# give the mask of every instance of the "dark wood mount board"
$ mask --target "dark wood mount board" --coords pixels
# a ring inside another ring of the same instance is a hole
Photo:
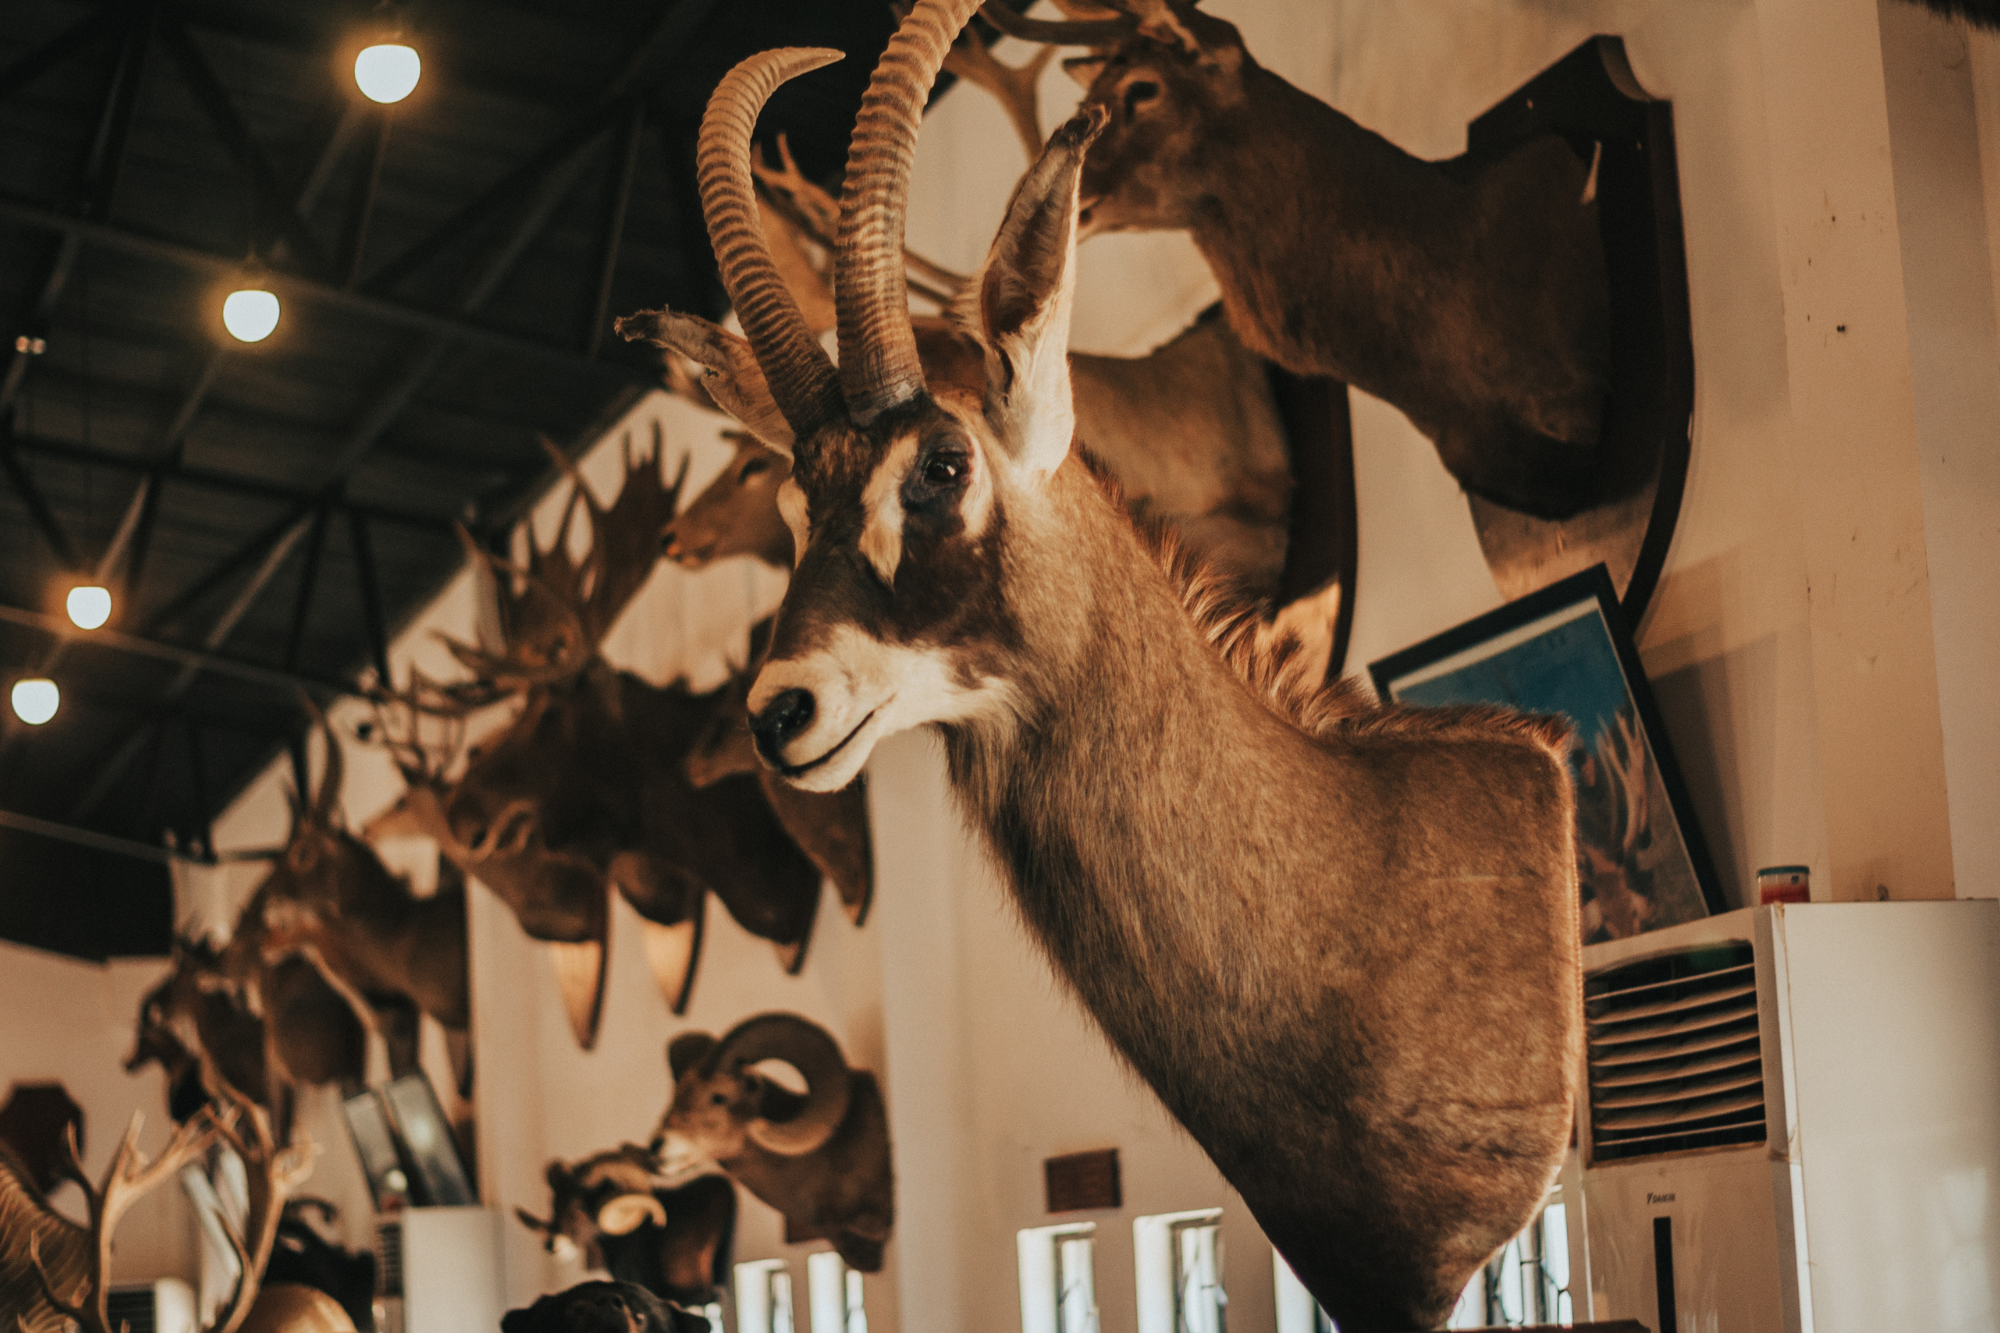
[[[1299,376],[1266,362],[1273,397],[1285,429],[1293,482],[1286,551],[1276,601],[1280,607],[1337,581],[1342,589],[1327,672],[1330,681],[1343,672],[1354,618],[1358,556],[1358,529],[1353,444],[1347,384],[1324,377]]]
[[[1596,159],[1596,201],[1610,289],[1612,370],[1601,442],[1600,502],[1566,521],[1543,521],[1473,497],[1468,502],[1483,551],[1501,591],[1510,601],[1602,561],[1611,573],[1627,625],[1637,625],[1658,582],[1679,514],[1689,457],[1694,371],[1671,102],[1651,98],[1633,76],[1620,37],[1599,35],[1582,45],[1468,125],[1468,152],[1451,164],[1472,167],[1497,158],[1525,139],[1550,132],[1561,136],[1587,165]]]

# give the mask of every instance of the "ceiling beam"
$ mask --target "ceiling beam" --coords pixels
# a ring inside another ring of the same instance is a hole
[[[631,366],[589,358],[573,345],[542,341],[408,303],[375,296],[288,273],[268,271],[264,282],[283,299],[326,306],[385,324],[572,369],[587,369],[636,382],[653,379]],[[103,222],[66,213],[39,202],[0,192],[0,221],[75,237],[91,244],[225,280],[241,275],[242,261],[146,233],[128,226]]]
[[[353,684],[270,667],[263,664],[111,629],[81,631],[61,617],[0,603],[0,622],[39,631],[74,644],[97,646],[105,650],[163,660],[246,681],[294,696],[301,690],[366,698],[365,692]]]
[[[252,182],[265,223],[275,227],[290,248],[293,260],[324,276],[331,269],[324,245],[298,212],[294,202],[302,192],[281,182],[272,164],[255,141],[214,70],[194,42],[178,12],[178,6],[162,5],[158,25],[161,39],[221,143]],[[253,242],[261,246],[264,237],[258,235]]]
[[[80,568],[76,550],[32,477],[22,465],[17,455],[10,427],[4,419],[0,419],[0,467],[27,508],[31,518],[53,556],[66,573]]]
[[[622,236],[635,180],[646,119],[644,104],[635,98],[620,141],[616,175],[601,229],[596,255],[597,280],[593,302],[587,310],[583,343],[586,354],[594,357],[598,354],[608,322],[608,307],[622,240]]]
[[[370,520],[449,535],[453,530],[453,520],[449,516],[350,500],[339,496],[328,497],[318,492],[183,464],[161,467],[143,455],[135,455],[36,436],[14,436],[14,445],[19,451],[123,471],[155,474],[161,481],[262,500],[274,500],[300,505],[326,505],[337,511],[354,510]]]
[[[0,99],[4,99],[49,71],[114,27],[123,18],[116,6],[105,5],[37,48],[0,70]]]

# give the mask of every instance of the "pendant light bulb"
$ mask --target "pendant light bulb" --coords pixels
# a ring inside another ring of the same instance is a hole
[[[272,333],[279,321],[280,305],[276,295],[266,290],[255,288],[245,288],[230,293],[223,304],[223,322],[229,333],[239,341],[250,343],[262,341]]]
[[[421,76],[421,58],[415,49],[398,40],[370,45],[358,54],[354,68],[355,81],[363,94],[377,103],[390,104],[402,101],[416,88]]]
[[[26,724],[38,726],[44,724],[54,717],[60,705],[60,693],[55,681],[45,678],[30,678],[17,681],[12,688],[11,703],[16,716]]]
[[[95,585],[81,585],[70,589],[65,605],[69,617],[78,628],[92,630],[102,627],[110,617],[112,606],[111,594],[107,588]]]

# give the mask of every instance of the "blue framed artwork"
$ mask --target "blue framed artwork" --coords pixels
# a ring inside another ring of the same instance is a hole
[[[1577,796],[1577,848],[1584,943],[1625,938],[1726,910],[1724,900],[1639,660],[1622,623],[1610,576],[1601,564],[1370,665],[1370,675],[1379,698],[1415,706],[1490,703],[1533,713],[1565,715],[1575,729],[1570,761]]]

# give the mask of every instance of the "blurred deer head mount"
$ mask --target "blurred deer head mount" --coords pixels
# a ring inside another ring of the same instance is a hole
[[[1029,21],[994,3],[984,13],[1000,30],[1034,40],[1096,48],[1069,68],[1089,84],[1084,104],[1103,113],[1104,129],[1082,168],[1079,226],[1085,231],[1189,230],[1217,277],[1231,326],[1249,347],[1296,373],[1330,375],[1393,403],[1436,444],[1444,465],[1469,493],[1540,518],[1563,518],[1600,501],[1598,445],[1609,382],[1609,294],[1589,166],[1554,134],[1531,139],[1495,160],[1420,161],[1257,65],[1234,26],[1176,0],[1115,0],[1113,18],[1074,23]]]
[[[293,954],[309,958],[328,980],[371,1016],[388,1044],[391,1070],[397,1077],[417,1068],[418,1014],[428,1014],[450,1033],[464,1034],[470,1018],[464,881],[441,873],[435,893],[423,897],[385,867],[370,846],[343,827],[339,803],[344,767],[343,746],[328,720],[314,708],[326,758],[317,796],[295,793],[293,827],[286,846],[250,900],[256,910],[239,919],[237,932],[255,943],[266,965],[277,965]],[[461,1070],[461,1087],[469,1074],[469,1066]]]
[[[787,790],[773,802],[754,766],[709,761],[698,784],[688,773],[690,756],[705,735],[732,734],[718,710],[742,707],[741,687],[698,694],[679,681],[660,688],[608,666],[597,653],[603,637],[649,572],[683,482],[660,486],[658,438],[651,455],[634,465],[628,452],[624,488],[611,506],[599,505],[579,478],[550,546],[530,541],[523,565],[475,551],[494,576],[506,639],[499,652],[452,645],[475,679],[443,686],[415,677],[409,690],[385,696],[381,733],[397,750],[411,789],[385,828],[420,828],[438,838],[448,856],[501,893],[531,934],[587,948],[558,960],[573,1023],[587,1046],[602,996],[606,893],[615,885],[647,923],[648,957],[663,992],[677,1013],[687,1004],[701,941],[705,895],[712,889],[744,928],[773,941],[789,971],[802,965],[823,872],[833,875],[845,901],[864,906],[871,877],[864,805],[858,792],[805,802]],[[448,739],[442,756],[414,741],[426,719],[459,720],[472,710],[510,697],[521,701],[512,723],[467,755],[462,773],[447,781],[459,745]],[[584,556],[572,554],[571,525],[580,508],[590,528]]]

